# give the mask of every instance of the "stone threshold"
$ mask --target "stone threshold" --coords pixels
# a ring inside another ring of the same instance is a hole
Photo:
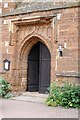
[[[24,96],[29,96],[34,97],[45,98],[49,95],[47,94],[42,94],[38,92],[25,92],[21,94]]]
[[[22,95],[11,98],[13,100],[17,100],[21,101],[32,102],[36,103],[45,104],[46,102],[46,100],[48,96],[48,94],[41,94],[37,92],[24,92],[26,93],[22,93]]]

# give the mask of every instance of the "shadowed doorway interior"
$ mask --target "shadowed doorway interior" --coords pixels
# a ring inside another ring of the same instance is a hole
[[[44,93],[46,92],[48,87],[49,87],[50,83],[50,68],[51,58],[50,53],[47,47],[41,42],[39,42],[35,44],[30,51],[28,58],[28,80],[27,87],[27,91],[33,92],[38,91],[40,93]]]

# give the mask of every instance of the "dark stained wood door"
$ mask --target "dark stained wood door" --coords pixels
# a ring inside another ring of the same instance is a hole
[[[50,53],[47,47],[42,43],[40,43],[40,52],[39,65],[39,91],[40,93],[44,93],[48,91],[47,88],[49,87],[50,83],[50,66],[51,60]]]
[[[41,93],[45,93],[46,92],[48,87],[49,87],[50,83],[50,62],[51,58],[50,57],[50,53],[48,49],[43,43],[39,42],[35,45],[34,45],[30,52],[28,59],[28,87],[27,85],[28,91],[33,91],[31,92],[38,91]]]
[[[38,44],[34,45],[29,54],[28,61],[28,86],[27,87],[28,91],[33,91],[31,92],[38,91],[39,91],[39,43],[36,43]]]

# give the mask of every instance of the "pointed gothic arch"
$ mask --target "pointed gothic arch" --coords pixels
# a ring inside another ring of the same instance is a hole
[[[18,67],[20,71],[19,70],[19,74],[21,79],[21,82],[24,77],[26,82],[25,84],[27,84],[28,80],[27,76],[28,74],[28,56],[30,52],[30,51],[38,42],[42,43],[49,52],[50,54],[49,46],[46,40],[44,40],[36,36],[32,35],[30,36],[25,39],[24,40],[19,50],[19,60],[18,64],[19,66]],[[45,90],[41,90],[44,91],[45,93]],[[27,85],[26,88],[27,90]]]

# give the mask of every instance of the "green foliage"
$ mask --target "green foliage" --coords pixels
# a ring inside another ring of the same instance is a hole
[[[5,98],[10,98],[11,96],[11,94],[9,92],[11,88],[11,87],[10,83],[5,80],[4,79],[0,77],[0,97]]]
[[[7,99],[9,98],[12,98],[14,96],[9,92],[3,97]]]
[[[64,85],[63,86],[59,86],[55,83],[52,83],[50,87],[50,93],[47,99],[47,105],[50,106],[61,106],[67,108],[71,107],[72,108],[80,108],[80,85],[77,85],[69,83],[64,83]]]

